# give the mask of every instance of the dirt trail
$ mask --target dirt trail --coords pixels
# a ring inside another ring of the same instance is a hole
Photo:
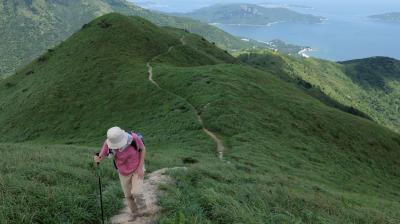
[[[182,36],[180,39],[182,45],[186,45],[185,38],[185,36]]]
[[[152,59],[146,64],[148,68],[148,75],[149,73],[148,79],[150,82],[158,88],[161,89],[161,88],[158,83],[156,83],[153,79],[153,69],[151,65],[151,62],[162,56],[167,54],[171,52],[170,51],[174,48],[174,46],[170,46],[172,47],[169,47],[168,51],[155,57]],[[181,39],[182,44],[183,43]]]
[[[223,143],[214,133],[210,131],[204,126],[203,121],[200,115],[198,114],[197,113],[197,118],[199,122],[202,126],[205,133],[212,138],[217,145],[217,150],[219,159],[223,159],[223,153],[225,148]]]
[[[143,191],[146,202],[147,208],[144,210],[140,210],[134,214],[131,213],[124,198],[124,202],[125,205],[123,210],[121,210],[119,214],[111,218],[111,224],[149,224],[154,223],[161,208],[158,205],[157,195],[158,191],[158,186],[161,184],[170,184],[174,181],[168,176],[164,174],[167,170],[176,169],[185,169],[183,168],[173,168],[169,169],[165,168],[154,172],[148,175],[148,179],[144,180],[143,187],[144,191]],[[196,114],[198,121],[201,125],[204,132],[216,143],[217,147],[218,156],[222,161],[223,157],[223,153],[225,148],[222,140],[218,138],[216,134],[207,129],[204,125],[204,123],[199,111],[189,102],[184,98],[180,96],[162,88],[160,86],[153,78],[153,68],[151,63],[158,58],[169,53],[175,46],[170,46],[168,51],[153,58],[147,63],[148,73],[148,80],[155,86],[160,89],[185,101],[192,109]],[[183,36],[180,40],[182,45],[186,45],[186,43]]]
[[[146,202],[147,208],[142,210],[138,210],[133,216],[128,207],[125,198],[124,201],[124,209],[117,215],[111,218],[110,222],[113,224],[149,224],[154,223],[157,218],[157,215],[161,209],[158,204],[158,188],[160,184],[173,184],[173,180],[169,176],[165,174],[166,171],[180,169],[186,169],[177,167],[168,169],[166,168],[156,171],[152,173],[147,176],[148,178],[144,180],[143,187],[144,191],[143,191]]]
[[[223,160],[223,153],[225,148],[222,140],[218,138],[216,134],[207,129],[204,125],[204,123],[199,111],[189,102],[186,99],[160,87],[160,86],[153,78],[153,68],[151,64],[151,62],[164,55],[168,54],[175,46],[170,46],[172,47],[169,47],[168,51],[157,56],[152,59],[147,63],[148,71],[148,80],[154,85],[158,88],[163,90],[175,96],[184,100],[194,111],[198,120],[201,125],[203,130],[209,137],[213,139],[217,146],[218,157]],[[185,35],[180,38],[181,45],[186,45],[185,39]]]
[[[152,73],[153,69],[149,61],[147,64],[148,70],[148,75],[149,73],[148,79],[150,82],[158,88],[161,89],[161,87],[157,84],[159,83],[156,83],[153,79],[153,71]]]

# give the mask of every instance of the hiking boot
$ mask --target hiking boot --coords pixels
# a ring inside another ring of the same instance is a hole
[[[139,210],[146,210],[147,208],[146,201],[143,196],[144,195],[140,195],[136,197],[135,198],[135,203]]]
[[[132,214],[136,213],[138,210],[139,209],[133,197],[131,197],[127,199],[127,204]]]

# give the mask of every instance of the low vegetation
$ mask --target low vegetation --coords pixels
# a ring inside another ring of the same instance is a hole
[[[326,98],[322,101],[335,101],[341,105],[334,106],[342,109],[365,117],[366,115],[378,123],[400,133],[400,62],[394,59],[383,57],[375,57],[337,63],[313,58],[303,58],[286,56],[278,53],[274,53],[267,51],[255,51],[243,54],[238,58],[243,62],[260,69],[271,73],[286,81],[297,83],[301,86],[307,88],[309,92],[317,93],[318,97],[324,95],[331,99]]]
[[[80,223],[98,223],[100,218],[97,197],[97,182],[91,157],[103,142],[106,129],[114,125],[143,132],[148,150],[148,170],[177,166],[187,166],[187,170],[170,173],[176,180],[176,186],[162,186],[167,193],[160,199],[164,210],[159,219],[159,223],[398,223],[400,219],[399,171],[400,135],[369,120],[329,107],[292,84],[280,80],[271,72],[259,70],[243,64],[198,36],[180,30],[158,27],[139,17],[127,17],[117,14],[109,14],[92,21],[79,32],[43,56],[46,60],[36,60],[15,75],[0,82],[0,137],[2,150],[0,180],[1,187],[0,220],[4,223],[57,223],[61,222]],[[102,165],[107,213],[108,218],[121,206],[121,194],[115,173],[109,161]],[[216,157],[215,144],[202,130],[191,104],[200,112],[206,127],[217,134],[224,142],[226,149],[222,162]],[[154,78],[164,90],[158,89],[148,81],[146,63],[151,59],[161,54],[154,62]],[[168,54],[164,54],[171,46],[175,46]]]

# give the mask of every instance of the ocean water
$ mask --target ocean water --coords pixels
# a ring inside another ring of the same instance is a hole
[[[373,56],[386,56],[400,59],[400,24],[377,22],[366,17],[369,15],[395,11],[400,11],[400,1],[394,0],[359,0],[349,1],[339,0],[328,2],[324,0],[289,0],[285,1],[274,1],[273,5],[284,6],[296,11],[325,17],[328,20],[321,24],[287,23],[279,23],[269,26],[258,26],[216,25],[220,28],[234,35],[246,37],[261,41],[268,41],[274,39],[280,39],[288,43],[311,47],[315,50],[307,53],[312,56],[337,61],[348,60]],[[202,7],[217,3],[223,3],[232,2],[235,0],[215,1],[203,0],[205,1],[156,0],[149,2],[136,2],[140,5],[152,9],[169,12],[187,12]],[[264,1],[238,1],[236,2],[259,3],[267,3]],[[308,7],[292,7],[290,4],[302,5]],[[271,4],[270,0],[267,4]]]
[[[280,39],[286,42],[303,46],[312,47],[314,51],[306,53],[312,56],[332,60],[345,60],[375,56],[387,56],[400,58],[400,24],[388,24],[371,21],[364,19],[360,19],[357,21],[328,20],[325,24],[301,24],[285,23],[268,26],[239,26],[217,25],[220,28],[234,35],[249,37],[253,39],[262,41],[274,39]]]

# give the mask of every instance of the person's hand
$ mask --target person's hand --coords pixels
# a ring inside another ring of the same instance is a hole
[[[142,165],[138,167],[137,174],[140,179],[144,179],[144,170]]]
[[[102,160],[100,156],[95,155],[94,157],[94,161],[97,163],[100,163],[101,161]]]

